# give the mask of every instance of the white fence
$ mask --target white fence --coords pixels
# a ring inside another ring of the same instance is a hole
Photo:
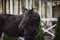
[[[56,24],[55,24],[53,25],[52,25],[48,28],[47,29],[43,28],[42,29],[44,30],[44,34],[46,32],[51,35],[54,36],[56,36],[54,34],[49,31],[50,30],[56,26]],[[53,22],[51,21],[57,21],[57,18],[41,18],[42,21],[49,21]],[[42,22],[42,23],[43,23],[44,22]]]

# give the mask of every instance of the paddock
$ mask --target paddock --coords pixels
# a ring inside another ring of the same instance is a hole
[[[49,39],[52,40],[54,37],[55,35],[54,35],[54,29],[53,29],[56,26],[57,17],[58,17],[58,15],[60,14],[60,0],[0,0],[0,15],[1,13],[6,13],[7,14],[19,15],[21,14],[24,13],[23,7],[27,8],[27,9],[32,9],[33,6],[33,9],[37,12],[39,13],[41,19],[41,22],[43,27],[42,29],[44,30],[44,34],[47,34],[45,35],[45,40],[49,40]],[[45,24],[46,24],[46,25]],[[47,35],[48,34],[48,35]]]

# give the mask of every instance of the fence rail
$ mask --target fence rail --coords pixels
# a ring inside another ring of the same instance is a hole
[[[50,30],[51,30],[57,25],[55,24],[53,25],[52,25],[46,29],[45,28],[41,28],[44,30],[44,34],[46,32],[51,35],[54,36],[56,36],[54,34],[49,31]],[[57,21],[57,18],[41,18],[42,21],[53,21]],[[41,23],[45,24],[43,22]],[[47,26],[46,24],[45,26]]]
[[[57,18],[41,18],[42,21],[57,21]]]

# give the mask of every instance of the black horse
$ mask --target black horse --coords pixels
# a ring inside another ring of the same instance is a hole
[[[35,38],[36,33],[37,33],[40,20],[40,15],[39,17],[38,13],[34,12],[33,9],[26,9],[25,13],[20,15],[16,15],[8,14],[0,14],[0,37],[3,32],[11,36],[12,36],[16,37],[14,36],[19,37],[23,37],[24,35],[25,39],[26,40],[34,40]]]

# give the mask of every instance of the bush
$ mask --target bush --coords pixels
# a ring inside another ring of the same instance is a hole
[[[40,23],[37,35],[36,36],[36,40],[44,40],[44,34],[42,28],[41,23]]]
[[[57,19],[58,19],[57,24],[55,27],[55,35],[54,40],[60,40],[60,14]]]
[[[3,40],[17,40],[18,37],[13,37],[6,34],[4,34]]]

